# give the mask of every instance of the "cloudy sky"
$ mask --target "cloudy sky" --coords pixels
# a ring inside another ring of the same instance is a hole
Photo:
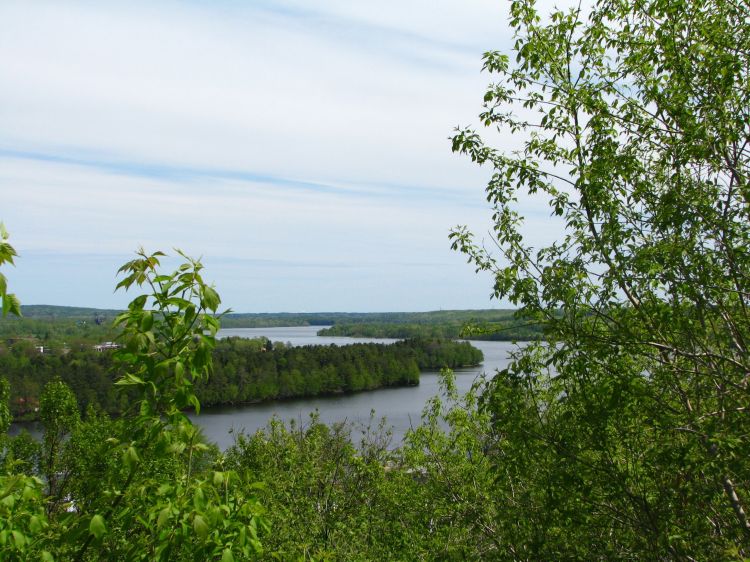
[[[207,278],[213,280],[226,305],[238,312],[421,310],[500,307],[505,304],[489,300],[491,280],[480,276],[448,247],[450,227],[463,223],[486,236],[490,214],[482,192],[489,172],[450,152],[449,136],[456,125],[475,125],[488,76],[480,74],[481,54],[488,49],[509,50],[512,40],[501,0],[380,0],[376,2],[329,0],[54,2],[4,0],[0,5],[0,215],[21,258],[5,272],[22,303],[122,307],[130,296],[113,292],[116,270],[142,244],[148,251],[177,247],[204,260]],[[530,210],[538,232],[546,229],[548,210]],[[514,139],[497,139],[511,148]]]

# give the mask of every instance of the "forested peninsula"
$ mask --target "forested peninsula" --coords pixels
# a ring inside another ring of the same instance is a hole
[[[403,339],[410,338],[429,338],[452,339],[463,338],[475,340],[500,341],[529,341],[542,339],[543,335],[541,324],[530,322],[508,320],[485,323],[467,323],[461,322],[439,323],[406,323],[384,322],[343,323],[319,330],[316,335],[323,336],[336,336]]]
[[[320,326],[319,336],[338,336],[404,339],[415,338],[462,339],[502,341],[530,341],[543,339],[542,325],[532,319],[519,317],[515,310],[446,310],[423,312],[344,313],[236,313],[221,315],[221,325],[223,329],[307,326]],[[22,305],[22,318],[0,318],[0,339],[25,339],[39,346],[77,349],[87,345],[114,340],[119,332],[112,325],[113,319],[123,311],[104,309],[43,305]]]
[[[413,339],[392,344],[362,343],[340,346],[306,346],[294,347],[278,342],[274,343],[265,338],[247,339],[232,337],[219,340],[213,352],[213,374],[196,385],[196,393],[204,407],[353,392],[384,387],[419,384],[419,371],[477,365],[483,361],[482,352],[468,343],[434,339]],[[34,419],[39,405],[39,399],[45,384],[58,377],[71,388],[83,412],[90,406],[114,414],[123,414],[136,400],[132,391],[117,392],[114,382],[123,375],[122,367],[113,362],[113,350],[97,351],[91,348],[43,353],[33,346],[23,344],[0,348],[0,371],[10,381],[12,414],[17,419]]]

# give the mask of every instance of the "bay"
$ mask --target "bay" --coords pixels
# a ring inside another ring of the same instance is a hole
[[[251,434],[266,425],[274,415],[286,423],[292,420],[299,424],[308,423],[311,413],[317,411],[321,421],[328,424],[345,421],[351,423],[356,427],[365,427],[370,421],[372,411],[376,422],[382,417],[386,417],[386,425],[392,429],[392,445],[398,445],[408,429],[419,424],[422,410],[429,399],[440,394],[438,371],[421,372],[419,386],[387,388],[350,394],[286,400],[239,406],[215,407],[203,410],[200,415],[191,414],[192,421],[200,426],[208,439],[224,449],[232,445],[236,434],[240,432]],[[320,337],[315,334],[325,326],[302,326],[304,327],[228,329],[219,331],[219,338],[232,336],[250,338],[262,337],[295,345],[345,345],[353,343],[389,343],[397,340],[366,338],[332,337]],[[509,353],[517,346],[510,342],[471,341],[473,345],[484,352],[484,362],[480,366],[456,370],[456,384],[459,392],[466,392],[481,373],[492,375],[499,369],[505,368],[509,361]],[[352,436],[357,442],[357,434]]]
[[[237,434],[241,432],[251,434],[267,425],[274,416],[284,422],[294,421],[303,425],[309,422],[311,413],[316,412],[323,423],[350,422],[356,428],[365,428],[371,420],[372,412],[375,427],[381,418],[386,417],[386,426],[392,430],[392,446],[398,446],[408,429],[419,424],[422,412],[428,400],[440,393],[440,371],[421,372],[419,386],[386,388],[349,394],[273,401],[237,406],[220,406],[203,409],[199,415],[189,414],[192,421],[201,427],[206,438],[224,450],[232,445]],[[275,342],[284,342],[295,346],[310,345],[345,345],[355,343],[394,343],[395,339],[335,337],[318,337],[316,333],[327,326],[303,326],[299,327],[247,328],[220,330],[218,337],[238,337],[249,338],[266,337]],[[505,368],[509,362],[509,353],[518,347],[510,342],[472,341],[473,345],[483,351],[484,363],[476,367],[455,370],[456,385],[460,394],[468,391],[476,379],[484,372],[491,376],[499,369]],[[38,422],[12,423],[9,434],[15,435],[24,427],[39,439],[42,435]],[[357,442],[359,437],[353,432],[352,438]]]

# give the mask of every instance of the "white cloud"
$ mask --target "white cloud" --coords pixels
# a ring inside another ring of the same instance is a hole
[[[509,45],[509,34],[496,1],[429,2],[425,0],[366,2],[268,0],[258,3],[150,3],[4,2],[0,7],[0,188],[3,217],[29,266],[8,274],[29,288],[28,302],[48,302],[42,277],[50,255],[77,256],[89,273],[113,266],[139,244],[152,248],[182,247],[215,263],[232,292],[236,310],[249,310],[254,304],[242,296],[241,281],[263,271],[265,293],[274,299],[262,309],[361,309],[354,297],[367,286],[374,292],[364,309],[485,306],[489,284],[474,277],[470,267],[448,250],[447,231],[456,223],[468,223],[485,232],[489,216],[481,194],[488,172],[451,153],[447,138],[454,125],[474,122],[488,78],[479,74],[482,50]],[[74,267],[65,265],[69,290],[53,295],[62,304],[87,304],[106,306],[108,291],[76,288]],[[532,220],[540,233],[550,229],[544,213]],[[441,282],[426,290],[425,274]],[[512,147],[514,139],[500,138],[498,142]],[[321,185],[304,187],[294,181]]]
[[[453,187],[465,176],[468,167],[449,157],[446,138],[455,124],[476,114],[484,80],[478,74],[480,50],[471,56],[434,48],[424,54],[424,64],[408,59],[416,50],[398,41],[394,52],[321,34],[327,29],[301,29],[279,16],[259,11],[241,13],[236,21],[198,9],[164,10],[159,20],[148,10],[123,9],[117,10],[56,4],[19,4],[7,6],[0,16],[0,70],[1,144],[94,150],[138,160],[238,167],[278,173],[356,180],[395,181]],[[35,20],[35,26],[20,25]]]

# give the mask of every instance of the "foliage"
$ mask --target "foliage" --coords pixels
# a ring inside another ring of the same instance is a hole
[[[119,331],[114,329],[111,324],[114,315],[109,317],[99,316],[89,316],[85,318],[37,318],[24,315],[24,317],[8,317],[0,320],[0,336],[8,347],[12,349],[27,343],[37,346],[43,346],[45,352],[64,353],[71,350],[78,351],[85,349],[92,349],[94,345],[114,340]],[[22,306],[21,310],[26,314],[27,306]]]
[[[423,339],[388,345],[371,343],[340,346],[316,346],[290,347],[264,339],[225,338],[217,341],[212,353],[213,375],[194,383],[194,391],[203,406],[253,402],[272,399],[359,391],[391,386],[419,384],[419,371],[475,365],[482,361],[481,352],[467,343]],[[121,387],[118,393],[113,381],[125,374],[124,365],[114,363],[112,353],[89,350],[39,354],[35,349],[14,346],[8,353],[0,353],[0,369],[11,382],[11,413],[17,418],[36,418],[38,401],[44,385],[58,377],[70,387],[82,412],[91,406],[113,414],[123,413],[136,402],[138,395],[135,386]]]
[[[266,540],[266,547],[282,559],[333,559],[340,560],[363,559],[395,559],[390,549],[394,537],[382,536],[383,519],[392,511],[386,507],[389,499],[383,488],[385,473],[383,465],[388,456],[382,444],[370,448],[368,457],[362,456],[351,442],[351,427],[340,423],[328,428],[313,415],[308,424],[299,426],[293,423],[288,427],[274,418],[266,428],[251,436],[238,435],[235,446],[228,451],[228,463],[238,471],[248,471],[267,483],[264,501],[269,507],[269,518],[275,532]]]
[[[20,302],[15,295],[7,292],[7,280],[4,274],[0,273],[0,300],[2,304],[2,316],[4,317],[9,313],[20,316]],[[14,265],[14,257],[18,255],[15,250],[8,241],[9,236],[4,225],[0,221],[0,265],[7,264]]]
[[[263,500],[267,507],[274,532],[267,540],[267,548],[282,559],[355,560],[475,560],[496,558],[499,553],[496,516],[506,514],[504,498],[495,496],[495,473],[484,446],[493,440],[488,433],[490,415],[478,412],[477,405],[478,384],[464,397],[456,395],[452,372],[444,372],[443,377],[444,398],[434,398],[424,410],[422,423],[408,434],[404,444],[396,449],[390,449],[390,435],[372,417],[365,428],[343,423],[325,427],[314,413],[306,424],[283,424],[275,418],[263,429],[250,436],[240,434],[227,454],[229,465],[238,471],[248,471],[267,483]]]
[[[12,420],[12,416],[9,405],[10,397],[10,385],[8,381],[5,377],[0,377],[0,435],[5,435],[9,427]]]
[[[397,466],[418,480],[420,490],[415,495],[416,505],[411,508],[412,543],[424,552],[422,559],[477,560],[496,558],[498,552],[499,538],[496,527],[496,518],[507,509],[500,498],[495,495],[495,475],[487,451],[487,445],[490,441],[488,415],[477,410],[477,397],[483,381],[477,380],[471,389],[463,396],[457,394],[453,372],[446,370],[442,373],[441,385],[443,397],[433,397],[424,408],[421,423],[407,433],[404,444],[398,452]]]
[[[148,256],[140,250],[139,258],[125,264],[118,270],[126,276],[118,283],[117,289],[147,285],[151,293],[138,296],[130,304],[127,311],[116,317],[114,324],[124,329],[119,338],[125,347],[115,353],[116,359],[128,367],[128,371],[118,384],[137,387],[141,390],[140,415],[144,418],[166,416],[170,422],[180,422],[186,419],[181,413],[182,409],[193,405],[199,411],[200,405],[193,391],[194,382],[206,378],[211,372],[211,352],[215,344],[215,335],[219,328],[219,320],[214,316],[221,301],[215,290],[204,282],[200,274],[203,265],[180,253],[186,260],[172,275],[158,274],[159,258],[165,254],[158,252]],[[149,303],[154,309],[146,308]]]
[[[229,314],[223,319],[222,324],[224,328],[249,328],[279,326],[316,326],[362,324],[428,324],[432,325],[478,323],[501,321],[513,318],[514,310],[441,310],[425,312],[385,312],[363,313],[342,312],[330,313],[281,313]]]
[[[406,339],[421,338],[452,339],[463,338],[474,340],[509,341],[525,341],[539,339],[542,334],[540,325],[521,320],[487,321],[470,320],[441,323],[396,323],[368,322],[348,324],[340,323],[318,331],[318,336],[337,336]]]
[[[70,388],[57,378],[46,385],[39,400],[40,406],[40,419],[44,428],[40,464],[40,471],[47,483],[47,493],[50,511],[55,508],[55,504],[61,500],[64,492],[64,485],[67,479],[67,475],[62,469],[60,461],[65,437],[75,430],[80,422],[80,415],[77,400]]]
[[[538,325],[523,319],[514,319],[513,310],[468,310],[464,311],[441,311],[414,313],[303,313],[225,314],[221,320],[223,328],[255,328],[285,326],[334,326],[320,330],[319,335],[408,338],[427,337],[450,339],[469,336],[473,339],[503,339],[512,340],[537,339],[540,333]],[[79,351],[100,343],[114,340],[119,331],[112,327],[111,321],[123,311],[44,305],[22,305],[23,318],[0,318],[0,338],[12,341],[11,348],[22,338],[58,353],[67,350]]]
[[[579,7],[541,16],[531,0],[510,3],[511,23],[515,31],[514,64],[506,54],[486,53],[484,68],[498,77],[485,93],[484,123],[524,139],[520,152],[509,154],[487,147],[473,130],[460,130],[453,139],[453,149],[494,168],[486,197],[493,206],[498,256],[477,245],[465,228],[453,232],[453,247],[465,252],[477,268],[495,273],[495,296],[519,305],[524,315],[544,321],[547,345],[530,345],[485,395],[485,406],[504,435],[495,458],[497,474],[506,477],[505,496],[528,490],[529,501],[514,502],[522,522],[501,537],[522,558],[644,558],[720,559],[747,556],[750,528],[745,508],[750,494],[748,391],[750,317],[747,299],[750,294],[748,158],[750,154],[750,12],[746,4],[719,0],[647,0],[643,2],[596,1],[587,17]],[[517,203],[527,195],[545,199],[566,230],[559,240],[535,250],[528,241]],[[518,403],[530,408],[523,426],[515,416]]]
[[[180,410],[189,404],[199,409],[193,382],[208,376],[218,323],[216,312],[220,302],[218,294],[201,279],[202,264],[183,256],[186,261],[172,274],[159,273],[159,253],[148,255],[142,252],[120,270],[126,275],[118,287],[148,286],[150,293],[137,296],[117,319],[125,347],[117,355],[125,371],[119,387],[132,389],[138,407],[129,411],[127,417],[117,422],[89,407],[85,421],[80,422],[77,402],[70,388],[58,379],[47,384],[40,399],[40,412],[45,432],[39,470],[46,478],[46,487],[26,460],[35,456],[19,436],[11,442],[0,480],[0,539],[5,559],[116,559],[139,560],[252,558],[261,551],[260,535],[266,527],[263,511],[254,494],[254,483],[243,479],[237,472],[222,469],[223,459]]]

